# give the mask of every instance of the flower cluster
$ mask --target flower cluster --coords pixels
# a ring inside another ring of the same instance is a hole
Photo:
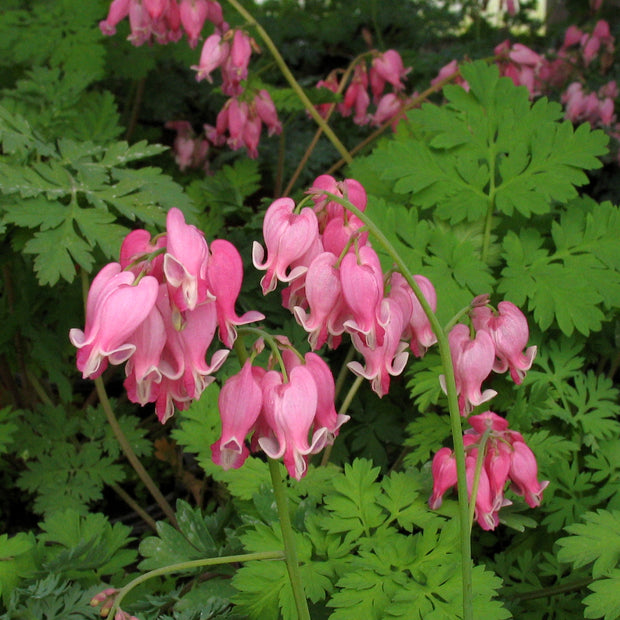
[[[348,363],[350,370],[359,376],[369,379],[375,392],[381,397],[389,390],[390,377],[401,374],[408,358],[407,348],[420,357],[436,340],[427,317],[411,287],[400,273],[383,274],[378,256],[370,244],[361,220],[326,193],[347,200],[361,211],[366,208],[367,196],[361,184],[351,178],[339,183],[330,175],[322,175],[315,180],[310,192],[315,207],[304,207],[297,213],[292,198],[279,198],[269,207],[264,218],[263,231],[267,252],[255,241],[253,249],[253,261],[256,268],[267,271],[260,282],[264,294],[274,290],[279,280],[289,285],[282,291],[283,305],[293,313],[297,321],[309,334],[308,340],[313,351],[325,345],[335,349],[340,343],[345,332],[349,334],[356,349],[364,357],[365,366],[356,361]],[[432,310],[436,310],[436,293],[430,281],[422,275],[414,278]]]
[[[547,487],[549,481],[539,482],[536,458],[520,433],[508,429],[508,422],[493,412],[488,411],[468,418],[471,428],[464,434],[466,472],[468,491],[471,500],[478,460],[481,464],[475,501],[475,517],[479,525],[485,530],[495,529],[499,523],[499,509],[512,503],[503,496],[507,482],[511,482],[511,489],[517,494],[523,497],[528,505],[533,508],[540,504],[543,490]],[[433,490],[429,503],[431,509],[437,509],[441,505],[443,496],[447,490],[455,486],[457,482],[457,469],[454,454],[449,448],[442,448],[435,455],[432,462]]]
[[[184,171],[188,168],[197,168],[208,169],[207,155],[209,147],[208,141],[203,137],[196,135],[191,125],[188,121],[168,121],[165,125],[166,128],[176,131],[176,135],[173,144],[173,149],[175,160],[180,170]]]
[[[99,27],[104,35],[114,35],[119,22],[128,17],[131,29],[131,33],[128,38],[134,45],[138,46],[155,41],[161,44],[179,41],[185,32],[192,48],[196,46],[205,21],[211,21],[217,28],[228,29],[223,19],[221,5],[216,0],[112,0],[106,19],[100,22]]]
[[[358,125],[373,125],[378,126],[392,119],[395,125],[402,118],[410,98],[404,95],[404,85],[403,80],[412,68],[405,68],[401,56],[396,50],[391,49],[382,53],[373,51],[369,69],[364,58],[355,64],[351,80],[344,92],[343,101],[337,104],[337,110],[344,118],[353,115],[353,122]],[[326,79],[317,82],[317,88],[325,88],[337,93],[341,86],[338,79],[338,71],[333,71]],[[320,104],[317,109],[324,118],[331,104]],[[368,112],[371,102],[371,95],[376,108],[373,114]],[[392,87],[392,92],[384,93],[385,89],[388,84]]]
[[[229,378],[222,388],[219,397],[219,408],[222,421],[222,434],[219,440],[211,446],[213,461],[226,469],[240,467],[249,455],[249,451],[244,439],[250,435],[252,451],[260,449],[272,459],[282,458],[289,474],[299,480],[306,472],[309,455],[318,453],[327,445],[332,443],[342,424],[348,420],[349,416],[337,414],[334,407],[335,383],[329,366],[316,354],[309,351],[303,358],[284,340],[281,344],[284,367],[281,372],[252,365],[248,358],[239,373]]]
[[[529,338],[529,331],[526,318],[518,307],[507,301],[500,302],[496,313],[486,303],[486,297],[475,301],[471,313],[472,322],[475,333],[472,338],[470,327],[462,323],[455,325],[449,333],[449,342],[454,369],[457,393],[459,397],[459,409],[463,417],[472,412],[473,408],[493,398],[498,393],[490,389],[482,391],[482,383],[492,372],[501,373],[509,371],[514,383],[521,384],[526,370],[531,367],[537,351],[537,346],[531,346],[523,352]],[[445,380],[442,376],[441,381],[445,392]]]
[[[193,226],[187,224],[181,211],[172,208],[168,213],[166,234],[153,239],[146,230],[135,230],[126,237],[121,247],[120,262],[107,264],[93,280],[87,299],[85,330],[70,329],[70,341],[78,348],[77,366],[85,378],[97,378],[109,364],[127,363],[125,385],[130,400],[142,405],[155,401],[157,415],[163,424],[174,412],[174,407],[185,409],[214,379],[211,375],[222,365],[229,352],[228,348],[216,351],[208,364],[205,359],[217,328],[222,344],[231,349],[236,337],[235,327],[265,318],[259,312],[251,311],[240,317],[235,313],[235,303],[241,288],[243,274],[241,257],[235,247],[226,240],[215,240],[208,246],[203,233]]]
[[[211,22],[216,30],[203,43],[198,64],[190,66],[196,73],[196,80],[212,82],[211,73],[219,68],[222,80],[221,91],[229,98],[218,115],[215,127],[204,125],[205,136],[196,136],[188,121],[171,121],[165,126],[178,131],[173,147],[176,161],[182,171],[188,168],[207,168],[206,161],[209,142],[215,146],[225,145],[234,150],[245,147],[250,157],[255,158],[264,123],[270,135],[281,133],[281,126],[274,103],[266,89],[254,91],[245,87],[252,52],[261,52],[254,40],[244,29],[231,29],[224,20],[220,3],[210,0],[113,0],[110,7],[108,17],[100,23],[100,30],[107,35],[114,34],[118,23],[128,15],[132,32],[129,38],[136,46],[154,40],[160,43],[179,40],[185,31],[192,49],[197,45],[206,21]]]
[[[511,78],[517,86],[525,86],[532,97],[557,93],[565,107],[565,118],[575,123],[588,122],[591,126],[604,128],[616,141],[620,142],[620,127],[615,112],[615,102],[619,93],[615,80],[609,81],[592,92],[584,82],[584,76],[596,67],[601,76],[608,72],[613,62],[615,41],[605,20],[598,20],[590,33],[573,26],[567,28],[562,44],[559,49],[544,56],[519,43],[512,44],[507,40],[496,46],[494,52],[501,75]],[[453,60],[442,68],[436,78],[431,81],[433,85],[452,76],[454,83],[460,84],[467,90],[469,85],[459,76],[457,60]]]

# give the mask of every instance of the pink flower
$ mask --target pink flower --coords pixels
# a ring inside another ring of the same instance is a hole
[[[275,289],[278,280],[288,283],[306,272],[307,267],[303,266],[294,267],[287,275],[287,270],[292,263],[303,255],[312,245],[318,237],[318,224],[315,213],[309,208],[303,208],[300,214],[293,214],[295,204],[291,198],[280,198],[273,202],[267,210],[263,223],[263,233],[267,249],[267,258],[263,263],[264,251],[260,243],[254,242],[252,256],[254,265],[257,269],[268,270],[261,280],[263,295]]]
[[[513,490],[518,494],[524,497],[527,504],[533,508],[539,506],[542,499],[542,492],[548,486],[549,482],[545,481],[540,484],[537,479],[538,471],[535,457],[530,448],[523,441],[515,441],[512,445],[513,451],[510,469],[509,476],[513,483]]]
[[[298,366],[289,371],[289,383],[283,383],[281,375],[274,371],[268,371],[263,379],[263,411],[265,419],[271,430],[270,434],[259,437],[258,444],[269,457],[275,459],[283,458],[285,466],[292,477],[299,480],[307,471],[307,456],[312,453],[317,453],[323,448],[327,440],[327,429],[321,427],[313,435],[310,443],[308,437],[317,410],[318,396],[316,384],[309,369],[303,366]]]
[[[470,330],[465,324],[456,324],[449,333],[449,341],[454,369],[457,392],[459,396],[459,408],[463,416],[471,412],[473,408],[489,400],[497,394],[495,390],[488,389],[481,393],[481,384],[492,371],[495,358],[495,348],[491,336],[484,330],[478,331],[474,339],[470,339]],[[445,392],[445,379],[442,375],[440,379]]]
[[[438,509],[441,505],[445,492],[457,484],[457,472],[456,461],[453,453],[451,449],[444,447],[439,450],[433,458],[432,465],[433,491],[429,501],[429,505],[432,510]]]
[[[232,348],[236,337],[235,326],[242,325],[266,318],[262,313],[254,311],[248,311],[240,317],[235,313],[235,305],[241,289],[243,274],[243,267],[241,257],[233,244],[225,240],[217,239],[210,244],[210,256],[207,268],[207,277],[210,291],[215,297],[220,339],[226,347]]]
[[[186,224],[183,214],[179,209],[171,208],[167,216],[167,251],[164,257],[164,270],[166,278],[171,290],[171,296],[179,311],[188,309],[193,310],[207,298],[207,282],[206,278],[208,251],[208,247],[203,233],[193,226]]]
[[[308,315],[300,305],[294,306],[293,311],[298,323],[309,333],[308,341],[313,350],[319,349],[334,336],[339,336],[344,330],[341,319],[343,312],[344,299],[342,295],[342,288],[339,271],[335,266],[338,259],[335,255],[329,252],[324,252],[315,258],[309,266],[305,279],[305,295],[310,311]]]
[[[119,263],[110,263],[103,268],[92,282],[87,299],[85,330],[71,329],[69,335],[72,344],[78,348],[77,359],[77,366],[85,378],[95,378],[101,375],[109,363],[120,364],[127,360],[135,351],[135,345],[130,342],[130,336],[148,316],[155,304],[157,296],[158,284],[156,279],[147,275],[134,285],[135,276],[132,272],[122,271]]]
[[[207,38],[202,48],[199,64],[191,66],[192,69],[197,71],[196,80],[199,81],[205,79],[212,84],[211,72],[223,65],[229,54],[229,45],[227,41],[222,41],[222,37],[218,33],[214,33]]]
[[[472,310],[472,319],[474,326],[477,330],[486,330],[492,338],[495,349],[496,359],[492,367],[495,372],[502,373],[509,369],[513,380],[517,385],[522,382],[526,371],[530,369],[537,352],[537,346],[531,346],[523,353],[525,347],[529,338],[529,331],[527,321],[522,312],[512,302],[505,301],[498,303],[498,312],[496,316],[488,307],[477,307]]]
[[[268,129],[268,135],[280,134],[282,130],[282,126],[278,118],[277,110],[267,90],[261,89],[254,98],[254,104],[257,115],[265,124]]]
[[[252,371],[251,360],[247,360],[239,373],[229,378],[221,389],[218,401],[218,406],[222,422],[222,433],[220,439],[211,446],[213,461],[225,469],[238,468],[244,463],[250,452],[245,444],[245,439],[257,420],[262,408],[262,393],[261,388]]]
[[[193,48],[197,45],[203,26],[209,12],[207,0],[181,0],[179,8],[180,16],[180,20],[188,37],[190,47]]]
[[[355,347],[364,357],[365,367],[355,360],[346,365],[355,374],[370,380],[372,388],[380,398],[388,392],[392,376],[399,376],[404,369],[408,358],[407,343],[401,342],[400,338],[404,328],[404,319],[399,305],[393,299],[387,298],[381,302],[380,315],[380,320],[384,333],[381,343],[372,347],[357,333],[352,333],[352,340]]]
[[[390,294],[401,306],[405,319],[405,331],[402,338],[410,341],[410,348],[416,357],[422,357],[428,348],[437,341],[429,320],[414,292],[400,273],[394,272],[391,277],[390,282],[391,289]],[[420,275],[415,275],[414,279],[433,312],[437,309],[437,299],[435,290],[429,279]]]
[[[390,84],[398,91],[404,88],[402,81],[411,70],[411,68],[405,68],[401,56],[396,50],[391,49],[373,58],[370,74],[370,78],[374,95],[377,100],[382,93],[385,82]]]
[[[116,25],[129,14],[129,8],[131,0],[113,0],[110,6],[107,18],[99,23],[100,30],[105,35],[114,35],[116,32]]]
[[[384,292],[383,275],[378,257],[375,251],[368,246],[361,246],[356,253],[349,253],[342,259],[340,270],[343,295],[353,317],[344,322],[345,331],[363,336],[366,344],[371,349],[382,344],[384,331],[377,321],[377,314]]]
[[[248,72],[248,67],[252,51],[252,40],[247,33],[239,29],[235,29],[232,38],[232,42],[230,45],[230,52],[222,64],[222,75],[223,79],[222,90],[226,96],[237,96],[242,93],[241,82],[247,78]]]

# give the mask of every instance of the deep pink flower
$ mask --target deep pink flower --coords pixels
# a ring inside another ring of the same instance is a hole
[[[451,449],[444,447],[439,450],[435,455],[432,462],[433,491],[429,501],[430,508],[434,510],[438,509],[441,505],[445,492],[457,484],[457,470],[455,457]]]
[[[515,441],[512,445],[513,450],[509,476],[513,484],[513,490],[518,494],[524,497],[527,504],[533,508],[539,506],[542,498],[542,493],[549,483],[548,481],[538,482],[538,470],[535,457],[530,448],[523,441]]]
[[[282,127],[278,117],[277,111],[272,99],[268,92],[264,88],[257,93],[254,99],[254,105],[259,118],[264,122],[268,130],[268,135],[280,134],[282,130]]]
[[[373,59],[370,73],[370,80],[376,101],[383,92],[384,83],[386,82],[392,85],[397,92],[405,87],[402,81],[411,70],[411,68],[405,68],[401,56],[396,50],[391,49],[377,56]]]
[[[222,431],[220,439],[215,443],[211,447],[213,461],[225,469],[238,468],[244,463],[250,452],[245,444],[245,439],[257,420],[262,407],[262,390],[253,373],[250,360],[247,360],[239,373],[229,378],[221,389],[218,401],[218,405],[222,423]]]
[[[235,305],[241,289],[243,274],[242,259],[234,245],[226,240],[216,239],[210,245],[210,256],[207,268],[207,277],[210,291],[215,297],[220,338],[226,347],[231,349],[237,336],[235,326],[242,325],[264,319],[264,315],[256,311],[248,311],[240,317],[235,313]]]
[[[364,356],[365,366],[356,361],[351,362],[346,366],[355,374],[371,381],[371,387],[380,398],[388,392],[392,376],[397,376],[401,374],[408,360],[407,343],[400,340],[405,324],[401,309],[398,303],[390,298],[382,299],[379,312],[379,318],[382,326],[383,334],[381,344],[377,343],[372,347],[367,343],[368,338],[363,338],[356,332],[352,333],[352,341],[356,349]]]
[[[230,50],[228,42],[222,41],[222,37],[218,33],[214,33],[207,38],[202,48],[199,64],[191,66],[192,69],[197,71],[196,80],[199,81],[205,79],[212,84],[211,72],[222,65],[228,57]]]

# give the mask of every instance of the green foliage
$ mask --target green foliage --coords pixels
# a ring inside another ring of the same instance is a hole
[[[131,146],[124,142],[117,142],[105,147],[92,143],[61,139],[55,144],[41,142],[27,121],[0,108],[0,138],[10,154],[0,162],[0,186],[5,197],[0,203],[4,225],[10,224],[35,231],[23,247],[24,254],[35,254],[34,267],[40,283],[52,285],[62,278],[69,282],[74,280],[76,263],[89,272],[97,259],[94,252],[97,246],[108,259],[117,259],[122,239],[130,230],[116,222],[119,216],[131,221],[139,220],[149,225],[164,225],[166,210],[173,206],[189,212],[190,202],[178,185],[156,168],[129,169],[126,164],[163,152],[163,147],[140,142]],[[35,157],[45,157],[45,161],[35,161]],[[27,160],[31,166],[23,166]]]
[[[178,530],[166,523],[161,521],[157,523],[157,529],[158,537],[145,538],[140,545],[140,553],[145,558],[140,564],[141,570],[150,570],[173,564],[209,557],[214,557],[224,555],[231,555],[238,551],[233,538],[227,537],[224,528],[228,516],[227,511],[223,510],[205,517],[199,509],[194,509],[184,501],[178,499],[176,513],[177,522],[179,526]]]
[[[540,327],[546,330],[555,320],[564,334],[571,335],[575,329],[586,336],[592,331],[599,331],[605,316],[603,308],[613,309],[620,306],[620,287],[617,276],[620,265],[615,247],[620,230],[620,214],[617,208],[608,203],[598,205],[590,199],[580,199],[570,203],[557,221],[552,222],[551,236],[555,247],[554,253],[545,248],[545,239],[534,228],[524,228],[519,233],[509,232],[503,240],[504,254],[507,265],[502,273],[503,279],[498,289],[520,306],[528,305]]]
[[[20,445],[26,445],[29,449],[21,451],[20,455],[26,466],[19,476],[17,484],[23,489],[35,494],[34,507],[36,512],[49,514],[62,509],[71,508],[81,513],[85,513],[89,504],[101,499],[104,486],[122,481],[126,475],[124,467],[117,462],[119,455],[118,441],[112,439],[110,430],[101,425],[105,419],[102,410],[92,410],[88,418],[68,411],[62,406],[43,406],[37,411],[23,412],[18,422],[17,438]],[[120,427],[126,430],[138,454],[146,454],[149,448],[143,438],[144,432],[136,429],[137,418],[120,416]],[[79,435],[86,437],[87,441],[77,442],[72,439]]]
[[[57,511],[40,524],[44,533],[39,536],[38,542],[45,550],[45,560],[42,565],[43,569],[51,573],[58,574],[62,572],[65,576],[75,579],[85,578],[90,582],[116,573],[134,562],[137,556],[136,550],[125,548],[130,542],[130,528],[120,523],[111,524],[105,515],[98,513],[91,513],[87,515],[80,515],[76,510],[69,509],[62,511]]]
[[[601,164],[597,157],[604,154],[607,139],[603,132],[593,132],[584,124],[575,133],[570,122],[560,123],[561,107],[542,98],[531,106],[526,88],[515,88],[510,78],[499,78],[497,67],[478,62],[463,66],[461,73],[470,85],[468,93],[461,86],[446,86],[443,91],[449,103],[440,107],[428,104],[409,113],[410,130],[417,139],[412,140],[404,129],[397,140],[389,143],[379,152],[389,166],[382,166],[384,178],[395,181],[394,191],[409,195],[413,204],[425,208],[435,208],[437,216],[454,224],[463,220],[476,221],[484,217],[491,206],[510,216],[515,209],[524,215],[548,213],[554,200],[564,202],[576,196],[574,186],[583,185],[588,181],[583,169],[599,168]]]

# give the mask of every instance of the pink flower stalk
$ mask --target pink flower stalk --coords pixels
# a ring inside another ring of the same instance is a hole
[[[300,214],[293,214],[295,204],[291,198],[280,198],[273,202],[267,210],[263,223],[263,233],[267,249],[267,257],[264,261],[264,249],[258,242],[254,242],[252,256],[254,266],[258,269],[268,271],[261,281],[263,295],[275,289],[278,280],[285,282],[290,282],[307,271],[307,267],[303,266],[294,267],[287,275],[287,270],[293,262],[302,256],[312,245],[318,237],[318,223],[313,210],[307,207],[302,209]]]
[[[472,321],[476,329],[488,332],[492,339],[495,349],[495,360],[493,367],[494,372],[502,373],[509,369],[513,381],[517,384],[522,383],[526,371],[530,369],[537,352],[537,346],[532,346],[523,351],[529,338],[529,332],[527,320],[519,308],[510,302],[504,301],[499,303],[497,315],[487,306],[479,307],[472,309]]]
[[[459,407],[461,415],[465,416],[471,412],[473,408],[491,399],[498,393],[494,390],[488,389],[482,392],[481,385],[491,372],[493,368],[495,357],[495,348],[491,337],[486,331],[481,330],[476,333],[475,338],[471,339],[469,328],[463,324],[458,324],[453,327],[448,336],[454,369],[457,393],[459,397]],[[446,392],[443,374],[440,378],[442,387]]]
[[[202,232],[192,225],[186,224],[183,214],[179,209],[171,208],[167,216],[167,251],[164,257],[164,272],[171,291],[171,296],[178,310],[192,310],[207,299],[207,281],[206,277],[208,253],[208,247]]]
[[[87,299],[85,330],[71,329],[69,335],[72,344],[78,348],[77,359],[77,366],[84,378],[95,378],[101,375],[109,363],[116,365],[123,363],[135,352],[135,345],[129,341],[131,335],[146,318],[154,306],[157,296],[158,283],[156,279],[147,275],[134,285],[134,273],[122,271],[119,263],[111,263],[100,271],[93,281]]]
[[[501,508],[512,503],[504,496],[506,485],[511,484],[511,490],[524,497],[529,506],[533,508],[540,504],[543,490],[548,486],[548,481],[538,482],[536,459],[520,433],[509,430],[507,420],[490,411],[469,418],[472,428],[465,433],[464,440],[466,455],[466,470],[468,489],[471,500],[477,459],[479,450],[484,450],[482,466],[475,503],[475,514],[477,522],[485,530],[495,529],[499,523],[499,513]],[[443,448],[434,455],[432,467],[433,479],[433,492],[428,502],[432,509],[438,508],[441,504],[444,493],[457,484],[456,465],[453,452],[447,448]]]
[[[247,360],[239,373],[229,378],[221,389],[218,401],[218,405],[222,422],[222,431],[220,439],[215,443],[211,447],[213,461],[225,469],[238,468],[243,464],[249,455],[249,451],[245,443],[245,439],[257,420],[262,408],[263,400],[261,387],[253,373],[250,360]]]
[[[210,245],[210,256],[207,268],[207,277],[209,289],[215,298],[220,339],[226,347],[231,349],[236,339],[236,326],[243,325],[264,319],[264,315],[256,311],[248,311],[240,317],[235,313],[235,305],[242,286],[243,272],[242,259],[234,245],[226,240],[216,239]]]

